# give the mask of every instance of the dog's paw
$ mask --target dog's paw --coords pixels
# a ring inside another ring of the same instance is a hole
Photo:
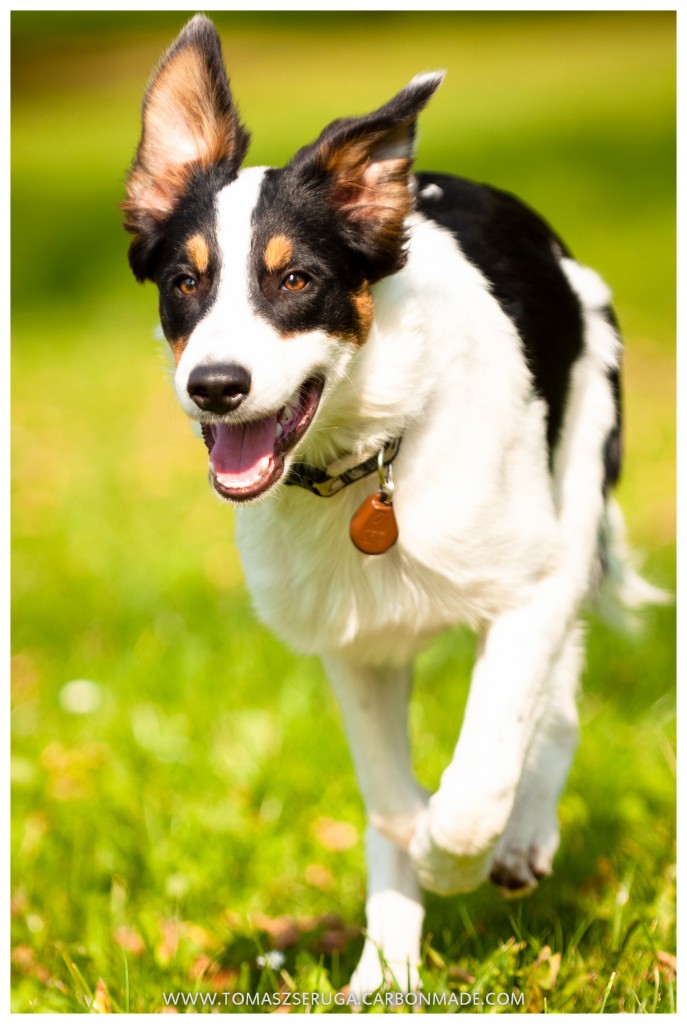
[[[505,846],[497,850],[488,879],[501,888],[506,898],[521,898],[530,894],[537,886],[540,879],[552,873],[552,861],[558,842],[550,844],[550,849],[535,844],[526,849],[510,846]]]
[[[540,879],[552,873],[552,863],[559,844],[559,833],[556,820],[554,818],[539,823],[537,828],[527,827],[527,822],[516,820],[510,823],[496,849],[489,877],[492,882],[501,888],[505,896],[512,898],[524,897],[535,889]]]
[[[488,843],[483,847],[474,843],[472,834],[461,852],[459,831],[454,827],[447,839],[445,830],[435,830],[431,811],[427,811],[419,821],[410,843],[408,852],[418,881],[425,890],[444,896],[470,891],[478,887],[488,877],[494,843]]]
[[[350,993],[361,1006],[367,997],[380,990],[391,992],[398,991],[404,993],[416,991],[420,984],[417,962],[419,957],[385,959],[376,944],[368,938],[365,943],[362,955],[350,982]]]
[[[531,867],[527,851],[519,850],[509,850],[502,859],[495,859],[489,875],[489,880],[499,887],[507,898],[522,898],[530,894],[537,887],[538,879]]]

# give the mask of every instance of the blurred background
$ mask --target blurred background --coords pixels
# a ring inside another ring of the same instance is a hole
[[[283,947],[302,985],[312,965],[324,964],[334,985],[343,983],[361,942],[363,814],[336,709],[317,661],[294,658],[255,623],[232,544],[232,512],[211,498],[205,478],[206,454],[177,407],[160,344],[154,340],[156,293],[130,275],[118,206],[138,138],[141,101],[148,75],[187,17],[184,13],[13,12],[12,18],[13,784],[13,920],[16,1011],[84,1008],[99,982],[116,1009],[156,1010],[162,990],[213,978],[250,987],[263,977],[255,959],[261,947]],[[670,13],[217,13],[215,17],[239,108],[253,135],[248,163],[281,164],[334,117],[367,112],[387,100],[419,70],[447,68],[447,79],[421,118],[418,168],[454,172],[516,192],[549,220],[581,261],[598,269],[612,287],[625,338],[626,470],[618,493],[647,575],[660,586],[674,587],[675,340],[675,19]],[[637,639],[619,636],[592,620],[582,710],[586,731],[562,807],[563,843],[556,876],[514,915],[490,888],[461,901],[430,901],[428,922],[437,977],[452,959],[475,964],[490,955],[483,938],[550,934],[566,956],[566,938],[590,918],[588,963],[621,941],[633,920],[644,938],[627,942],[628,992],[617,986],[606,1009],[625,1009],[631,987],[652,970],[640,958],[673,942],[674,622],[672,609],[651,610]],[[473,640],[460,634],[444,638],[420,659],[413,723],[417,770],[425,785],[435,786],[456,739],[473,651]],[[598,1009],[595,985],[577,978],[570,959],[570,991],[548,1006]]]

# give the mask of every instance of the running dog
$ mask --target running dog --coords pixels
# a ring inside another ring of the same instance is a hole
[[[607,288],[597,274],[579,263],[547,224],[511,194],[445,174],[412,172],[416,119],[444,78],[441,72],[420,74],[383,106],[366,115],[336,119],[282,168],[242,167],[249,141],[231,94],[217,31],[199,14],[185,27],[153,73],[143,104],[141,140],[128,178],[125,227],[133,235],[128,258],[137,280],[156,282],[162,329],[173,354],[177,397],[209,448],[209,482],[221,499],[236,506],[236,537],[249,588],[259,617],[296,650],[321,656],[342,710],[369,822],[366,844],[369,867],[366,940],[352,990],[368,993],[393,978],[403,988],[417,985],[423,910],[421,888],[445,895],[469,891],[489,878],[507,890],[529,890],[549,871],[558,845],[557,804],[577,742],[576,692],[581,659],[580,608],[606,582],[630,603],[657,597],[624,559],[622,519],[611,495],[621,467],[620,339]],[[437,633],[464,623],[479,633],[478,654],[457,747],[433,796],[418,786],[411,769],[407,722],[413,658]]]

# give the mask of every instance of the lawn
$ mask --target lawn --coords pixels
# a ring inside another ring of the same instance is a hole
[[[232,543],[232,514],[207,491],[204,452],[175,404],[159,343],[154,341],[156,294],[130,276],[118,205],[137,138],[141,94],[154,62],[185,19],[180,13],[13,13],[12,227],[13,400],[12,1009],[18,1012],[161,1011],[176,992],[208,1000],[194,1009],[244,1012],[246,996],[292,991],[330,997],[345,985],[362,945],[364,816],[336,706],[317,660],[294,657],[255,622]],[[456,172],[515,191],[552,221],[578,257],[609,279],[626,339],[627,466],[618,494],[649,579],[672,590],[675,584],[675,78],[673,14],[625,13],[560,14],[217,14],[233,86],[253,135],[250,163],[280,163],[336,116],[373,109],[420,70],[445,66],[449,76],[422,118],[418,167]],[[675,1010],[675,609],[650,609],[637,636],[617,634],[591,615],[582,699],[583,738],[561,806],[562,840],[553,875],[526,902],[507,902],[489,885],[462,899],[429,898],[422,972],[425,993],[452,995],[479,1013],[486,992],[518,994],[511,1012],[670,1012]],[[419,659],[411,721],[418,776],[435,787],[457,736],[475,643],[467,634],[443,637]]]

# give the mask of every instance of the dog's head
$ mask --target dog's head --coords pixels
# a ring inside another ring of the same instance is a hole
[[[411,170],[416,117],[443,78],[441,74],[419,75],[386,105],[367,116],[336,120],[282,169],[241,168],[250,137],[237,115],[223,63],[219,36],[210,21],[201,15],[192,19],[157,66],[144,99],[142,135],[128,181],[126,228],[134,235],[128,257],[137,280],[152,280],[158,285],[161,325],[176,361],[175,390],[184,409],[201,427],[210,452],[211,478],[217,493],[234,502],[259,498],[283,476],[315,417],[369,333],[375,312],[369,285],[401,268],[405,259],[405,221],[413,206]]]

